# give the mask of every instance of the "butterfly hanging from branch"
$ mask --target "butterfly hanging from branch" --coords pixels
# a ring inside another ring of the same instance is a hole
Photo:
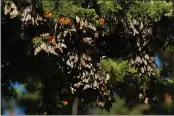
[[[65,25],[67,25],[71,23],[71,21],[69,17],[60,17],[58,20],[59,23]]]

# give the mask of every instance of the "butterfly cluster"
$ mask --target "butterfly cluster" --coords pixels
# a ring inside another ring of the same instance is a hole
[[[91,24],[86,21],[81,20],[77,15],[75,20],[75,22],[76,23],[71,25],[71,29],[63,30],[66,32],[59,32],[57,37],[59,41],[58,42],[58,43],[63,42],[67,44],[68,47],[73,46],[72,50],[67,50],[70,51],[62,56],[63,57],[67,57],[63,59],[66,61],[66,68],[68,75],[73,75],[73,79],[74,81],[71,85],[71,91],[74,95],[75,94],[82,90],[85,91],[91,89],[95,90],[99,92],[99,94],[104,94],[104,96],[110,98],[109,88],[108,90],[106,87],[110,78],[108,74],[100,74],[98,73],[100,66],[99,67],[100,57],[102,56],[97,55],[97,52],[94,52],[96,48],[95,49],[94,43],[95,45],[95,40],[96,28]],[[72,35],[68,38],[65,38],[66,37],[67,36],[61,36],[61,34],[64,35]],[[102,101],[103,103],[105,101],[97,100],[100,102],[96,103],[99,105]],[[62,24],[63,23],[59,22],[60,24],[59,29]],[[64,41],[60,40],[64,37]],[[90,33],[91,36],[87,35]],[[72,41],[76,40],[75,42]],[[90,32],[87,31],[91,30],[90,31]],[[63,33],[67,32],[66,33],[66,34]],[[71,41],[73,42],[69,42],[69,41]]]
[[[63,53],[63,49],[65,49],[68,47],[63,43],[56,43],[56,39],[52,36],[51,36],[47,33],[45,34],[41,34],[39,39],[43,38],[41,39],[46,40],[50,41],[49,42],[49,43],[43,41],[40,45],[35,47],[34,54],[35,55],[36,55],[43,50],[44,51],[49,54],[51,54],[59,56],[61,56],[59,55]]]
[[[11,19],[17,17],[19,13],[19,12],[16,5],[12,2],[6,2],[4,10],[4,14],[9,16]]]
[[[27,24],[39,25],[39,21],[40,22],[44,21],[42,17],[38,14],[37,14],[35,10],[33,10],[33,7],[34,6],[30,5],[24,9],[21,16],[21,20],[23,23],[24,24],[29,25]]]
[[[146,75],[150,76],[152,74],[156,67],[155,64],[155,54],[152,49],[152,42],[151,42],[153,38],[152,31],[152,27],[146,25],[145,22],[135,19],[133,19],[131,23],[130,21],[129,27],[129,31],[126,33],[129,33],[132,37],[132,38],[135,43],[134,49],[134,53],[131,53],[129,62],[131,66],[134,66],[139,72],[141,76],[145,74]]]
[[[62,65],[59,66],[66,70],[65,75],[68,77],[72,77],[72,81],[69,82],[71,86],[71,90],[72,94],[76,94],[80,91],[84,91],[93,90],[100,93],[98,95],[103,97],[103,99],[96,98],[97,104],[103,107],[106,102],[104,98],[111,101],[111,93],[108,87],[108,82],[110,79],[110,75],[102,72],[100,72],[100,67],[99,63],[103,56],[110,56],[110,54],[118,55],[113,53],[111,53],[116,51],[118,43],[116,44],[112,41],[106,40],[104,35],[101,41],[101,32],[104,31],[104,34],[109,34],[114,32],[115,34],[113,38],[116,39],[123,39],[123,41],[127,41],[126,38],[132,45],[128,54],[130,60],[129,64],[137,69],[140,73],[140,75],[148,74],[150,76],[155,68],[154,53],[152,49],[153,45],[151,41],[153,41],[153,30],[151,27],[150,23],[143,20],[139,20],[134,18],[129,22],[124,20],[119,21],[119,19],[113,24],[111,24],[111,28],[107,26],[108,20],[105,18],[99,18],[98,23],[99,21],[100,26],[98,27],[87,19],[82,19],[78,16],[74,17],[62,16],[58,17],[55,23],[52,19],[53,13],[52,11],[43,11],[42,15],[37,14],[35,10],[32,5],[27,5],[21,13],[20,18],[23,25],[21,27],[23,31],[27,32],[28,27],[32,25],[32,29],[39,27],[41,23],[47,25],[45,30],[42,32],[42,27],[38,29],[41,31],[37,36],[37,39],[43,41],[38,45],[34,47],[34,53],[36,56],[39,52],[44,51],[49,54],[58,56],[61,60]],[[10,16],[12,18],[19,15],[16,5],[12,3],[5,6],[5,14]],[[158,33],[155,38],[162,38]],[[100,48],[96,44],[102,44]],[[113,32],[110,30],[114,30]]]
[[[65,25],[72,23],[71,22],[70,18],[66,17],[60,17],[58,21],[60,24]]]

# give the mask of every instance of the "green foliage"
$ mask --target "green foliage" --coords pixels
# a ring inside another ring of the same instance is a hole
[[[119,2],[114,1],[116,2],[112,1],[100,0],[96,3],[98,3],[99,6],[100,4],[100,8],[101,16],[107,17],[107,16],[116,14],[117,12],[118,14],[118,10],[121,10],[121,6],[117,3]]]
[[[43,41],[40,37],[36,37],[32,39],[32,43],[34,44],[33,47],[37,47],[41,45],[43,42]]]
[[[132,5],[130,10],[129,8],[129,13],[134,17],[150,17],[152,21],[159,21],[161,16],[166,14],[170,14],[171,17],[172,9],[172,2],[160,1],[153,1],[147,2],[137,1],[137,3],[136,1],[134,5],[133,3],[133,7]]]
[[[125,100],[120,98],[120,97],[117,96],[115,97],[116,103],[114,103],[113,102],[112,107],[109,112],[105,110],[98,109],[96,113],[98,115],[142,115],[141,110],[136,107],[135,107],[131,109],[127,107],[126,108],[126,104]]]
[[[21,98],[21,99],[25,100],[29,99],[27,100],[38,100],[40,96],[38,93],[28,93],[24,94]]]
[[[57,3],[57,1],[53,0],[42,0],[42,2],[43,6],[42,6],[45,12],[46,11],[54,11],[55,7],[55,6]]]
[[[90,9],[81,7],[80,4],[81,2],[80,1],[76,2],[78,1],[68,0],[58,0],[60,1],[54,0],[52,1],[44,0],[44,6],[45,4],[44,9],[46,11],[52,11],[53,13],[53,17],[56,22],[58,18],[58,17],[63,16],[67,16],[73,18],[78,15],[79,16],[83,19],[94,20],[98,17],[94,9]],[[58,6],[57,8],[55,5],[59,5]],[[55,6],[56,7],[52,7],[54,6]]]
[[[59,16],[68,16],[73,18],[77,15],[84,19],[93,20],[94,20],[99,17],[97,13],[98,12],[100,12],[100,16],[109,18],[110,17],[111,17],[113,18],[121,13],[118,11],[123,11],[127,8],[119,2],[117,1],[112,1],[98,0],[97,3],[100,7],[98,8],[101,10],[95,9],[90,9],[81,7],[82,1],[65,0],[58,0],[60,1],[52,0],[44,0],[43,3],[43,7],[45,11],[52,11],[54,20],[56,21]],[[126,13],[127,16],[130,16],[127,18],[136,17],[142,17],[146,18],[150,17],[152,21],[159,21],[160,17],[163,15],[172,16],[172,2],[167,2],[163,0],[164,1],[152,1],[148,2],[140,1],[135,1],[131,3],[124,3],[126,4],[130,4],[130,8]]]
[[[103,59],[105,60],[101,60],[101,66],[103,71],[110,73],[112,73],[112,76],[115,77],[116,81],[121,81],[119,82],[123,81],[123,79],[129,71],[136,72],[135,69],[132,68],[128,65],[126,64],[129,62],[125,61],[124,61],[120,59],[119,58],[116,62],[116,60],[108,59]]]
[[[170,76],[174,77],[174,72],[173,68],[174,64],[174,60],[173,56],[174,52],[174,48],[172,45],[171,47],[167,47],[165,51],[160,50],[160,52],[158,53],[162,61],[162,62],[166,62],[163,64],[168,64],[164,66],[166,67],[163,67],[163,71],[167,71],[173,74]]]

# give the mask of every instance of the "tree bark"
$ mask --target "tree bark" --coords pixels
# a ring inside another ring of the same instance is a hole
[[[77,115],[78,111],[78,97],[75,97],[72,107],[72,115]]]

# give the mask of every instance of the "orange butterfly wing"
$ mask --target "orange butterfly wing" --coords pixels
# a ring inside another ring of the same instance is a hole
[[[66,17],[63,17],[59,19],[59,23],[64,24],[69,24],[70,23],[70,19]]]
[[[65,19],[64,17],[63,17],[59,19],[59,21],[62,25],[64,23]]]
[[[56,39],[54,37],[51,41],[51,43],[56,43]]]
[[[100,18],[99,20],[100,24],[104,24],[105,23],[105,19],[104,18]]]
[[[50,12],[45,11],[47,12],[44,13],[44,17],[48,18],[52,16],[52,13]]]
[[[63,106],[64,105],[67,105],[69,103],[66,101],[62,101]]]
[[[68,18],[66,18],[66,20],[65,24],[69,24],[70,23],[70,19]]]

